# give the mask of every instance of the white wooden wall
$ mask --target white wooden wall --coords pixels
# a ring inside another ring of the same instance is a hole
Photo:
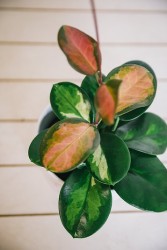
[[[48,174],[44,169],[36,167],[30,163],[27,154],[28,147],[37,130],[37,121],[42,111],[49,102],[49,93],[53,83],[66,80],[79,84],[83,76],[72,69],[68,64],[63,54],[57,46],[57,32],[61,25],[68,24],[77,27],[95,38],[95,33],[89,1],[85,0],[0,0],[0,250],[59,250],[70,249],[125,250],[129,249],[138,250],[167,250],[167,213],[158,214],[141,212],[116,198],[113,204],[113,211],[104,227],[94,236],[81,240],[73,240],[66,232],[60,222],[57,203],[58,195],[62,183]],[[167,120],[167,107],[166,103],[167,83],[167,0],[95,0],[97,11],[103,61],[102,70],[106,75],[112,68],[132,59],[140,59],[150,64],[156,72],[158,79],[158,91],[157,96],[150,110]],[[161,157],[166,165],[166,153]]]

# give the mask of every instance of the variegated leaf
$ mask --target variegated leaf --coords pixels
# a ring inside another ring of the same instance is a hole
[[[124,177],[125,177],[129,169],[130,165],[130,154],[128,149],[125,143],[118,137],[114,134],[110,133],[102,133],[101,135],[101,139],[100,144],[93,154],[90,155],[87,159],[87,164],[89,167],[93,176],[100,181],[107,184],[114,185]]]
[[[93,153],[99,144],[99,134],[96,128],[88,123],[84,122],[83,120],[77,119],[66,119],[57,123],[50,128],[45,135],[42,142],[40,151],[41,153],[42,163],[44,167],[53,172],[60,173],[69,171],[75,168],[79,164],[83,162],[89,155],[89,154]]]
[[[92,75],[96,73],[99,69],[100,55],[98,49],[98,45],[96,41],[92,38],[86,34],[79,30],[75,28],[70,26],[65,25],[60,28],[60,29],[58,33],[58,42],[60,47],[65,54],[68,60],[68,61],[73,68],[81,73],[88,75]]]
[[[93,110],[94,110],[90,102],[89,98],[83,89],[82,89],[78,86],[72,83],[68,82],[59,82],[61,83],[54,84],[51,91],[50,98],[51,105],[54,111],[59,118],[59,119],[72,118],[81,118],[88,121],[89,122],[93,122],[94,120],[94,115]]]
[[[112,202],[111,191],[109,185],[105,185],[95,180],[90,174],[86,167],[80,170],[78,169],[74,171],[66,181],[63,186],[60,193],[59,200],[59,211],[61,220],[64,226],[69,233],[75,238],[84,238],[89,236],[96,232],[104,224],[108,217],[110,213]]]
[[[124,64],[126,65],[121,66],[110,72],[107,78],[112,79],[117,79],[122,80],[121,86],[120,86],[119,90],[119,94],[118,105],[116,111],[117,114],[120,115],[124,114],[133,110],[140,107],[144,107],[149,105],[153,99],[155,90],[153,82],[153,76],[145,67],[137,65],[128,65]]]
[[[118,136],[122,138],[126,143],[129,148],[134,149],[138,151],[153,155],[161,154],[165,152],[167,145],[167,125],[164,120],[163,120],[158,116],[152,113],[145,113],[139,117],[138,118],[127,123],[119,127],[116,132]]]
[[[107,81],[106,84],[102,84],[97,90],[95,98],[95,104],[96,108],[100,115],[103,121],[108,125],[109,125],[113,124],[114,120],[115,112],[117,107],[118,95],[118,91],[121,81],[122,80],[117,80],[113,79]]]

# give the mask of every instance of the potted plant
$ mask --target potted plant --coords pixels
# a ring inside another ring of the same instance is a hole
[[[112,203],[112,190],[115,190],[124,201],[143,210],[159,212],[167,210],[167,170],[156,155],[164,153],[167,146],[167,125],[161,118],[154,114],[145,112],[154,99],[157,87],[157,80],[154,72],[149,65],[141,61],[131,61],[117,67],[104,76],[101,70],[101,56],[98,39],[96,41],[91,37],[76,28],[65,25],[60,28],[58,35],[58,42],[60,47],[65,54],[70,65],[79,72],[85,75],[80,87],[70,82],[60,82],[53,85],[50,95],[51,106],[55,115],[51,119],[47,129],[43,130],[33,140],[29,148],[29,157],[32,162],[56,174],[65,181],[62,187],[59,198],[59,210],[61,221],[68,232],[75,238],[83,238],[94,234],[105,222],[110,214]]]

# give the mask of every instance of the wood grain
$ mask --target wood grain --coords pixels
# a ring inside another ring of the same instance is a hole
[[[92,18],[92,14],[91,11],[83,12],[82,9],[77,11],[69,11],[65,13],[62,11],[49,12],[45,11],[39,12],[34,11],[30,12],[23,11],[17,10],[18,11],[6,10],[0,11],[0,42],[37,42],[39,46],[41,42],[46,43],[52,43],[53,46],[57,41],[57,34],[59,29],[62,25],[67,24],[78,28],[95,38],[95,30]],[[166,29],[167,17],[166,13],[161,13],[157,12],[153,13],[141,12],[131,11],[133,12],[106,12],[104,18],[104,13],[99,12],[97,15],[98,21],[100,39],[101,43],[108,44],[137,44],[158,44],[162,45],[167,43],[167,37],[164,31]],[[84,19],[90,25],[85,25]]]
[[[56,10],[59,9],[67,10],[74,9],[80,9],[86,10],[90,8],[90,4],[89,0],[69,0],[60,0],[62,1],[56,0],[46,0],[48,1],[42,0],[41,1],[35,0],[28,0],[30,1],[24,0],[1,0],[0,3],[0,7],[14,8],[38,8],[51,9],[55,8]],[[98,10],[112,10],[116,9],[121,10],[135,10],[146,11],[144,10],[151,11],[153,10],[158,11],[163,10],[163,11],[167,9],[167,5],[166,0],[146,0],[148,1],[143,0],[137,1],[131,0],[125,1],[127,2],[120,0],[105,0],[105,2],[100,0],[96,0],[96,6]]]
[[[61,224],[59,217],[55,216],[18,217],[8,218],[0,218],[0,249],[7,250],[11,249],[14,250],[44,250],[67,249],[65,248],[76,250],[79,248],[81,250],[89,250],[94,249],[99,250],[106,249],[123,250],[121,249],[146,250],[165,250],[167,246],[166,238],[167,224],[167,213],[156,214],[152,213],[135,213],[131,214],[111,214],[106,223],[94,236],[80,240],[73,239],[65,230]]]

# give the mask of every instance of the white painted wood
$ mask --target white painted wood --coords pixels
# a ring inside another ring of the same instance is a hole
[[[167,228],[167,213],[156,214],[150,213],[139,213],[135,214],[111,214],[104,226],[94,235],[85,239],[73,239],[65,230],[61,224],[59,217],[53,216],[25,217],[4,218],[0,218],[0,249],[7,250],[11,249],[14,250],[33,250],[31,249],[40,250],[62,250],[66,249],[81,250],[90,250],[94,249],[99,250],[127,250],[131,249],[136,250],[166,250],[167,246],[166,236]]]
[[[49,102],[49,97],[52,86],[52,83],[48,81],[48,82],[43,83],[29,82],[18,82],[12,83],[12,81],[9,83],[6,82],[0,83],[0,104],[4,106],[2,107],[1,105],[0,112],[0,118],[3,119],[35,119],[37,120],[41,114],[43,110],[47,105]]]
[[[96,38],[94,25],[91,11],[87,12],[79,11],[64,12],[60,11],[54,12],[49,12],[45,11],[41,12],[28,12],[17,10],[19,11],[0,11],[0,41],[4,41],[38,42],[57,43],[57,34],[59,29],[62,25],[67,24],[77,28]],[[123,44],[128,43],[147,43],[151,44],[158,43],[167,43],[167,37],[166,32],[167,14],[165,13],[156,13],[134,12],[136,11],[128,13],[126,12],[113,12],[99,13],[97,14],[99,30],[100,40],[103,43],[119,43]]]
[[[4,122],[0,124],[1,138],[0,143],[1,141],[0,161],[0,165],[6,164],[10,165],[17,164],[25,164],[30,163],[29,159],[28,158],[28,149],[30,144],[32,140],[35,136],[37,132],[37,124],[35,123],[20,123],[22,122],[10,123]]]
[[[90,7],[90,2],[87,0],[64,0],[58,1],[60,0],[32,0],[26,1],[28,0],[1,0],[0,3],[0,7],[4,7],[13,8],[13,7],[20,8],[47,8],[66,9],[66,10],[73,9],[89,9]],[[163,10],[163,11],[167,9],[167,5],[166,0],[139,0],[141,1],[133,0],[126,0],[128,1],[120,0],[107,0],[103,1],[99,0],[96,0],[95,3],[98,10],[104,9],[106,10],[111,9],[132,10],[155,10],[155,11],[159,10]]]
[[[9,79],[14,79],[12,78],[21,79],[66,79],[70,81],[75,78],[80,79],[84,76],[74,70],[68,63],[64,55],[60,49],[56,45],[55,47],[49,46],[0,46],[0,67],[1,69],[0,74],[0,78]],[[139,46],[102,46],[102,67],[104,74],[108,74],[110,70],[128,61],[137,59],[142,60],[148,63],[154,70],[156,72],[157,78],[167,78],[167,71],[165,65],[167,65],[167,47]]]
[[[58,198],[61,186],[62,186],[62,181],[55,176],[53,182],[52,176],[44,168],[38,167],[14,167],[0,167],[0,181],[1,185],[0,192],[0,198],[1,202],[0,209],[0,215],[15,214],[23,214],[58,213]]]

